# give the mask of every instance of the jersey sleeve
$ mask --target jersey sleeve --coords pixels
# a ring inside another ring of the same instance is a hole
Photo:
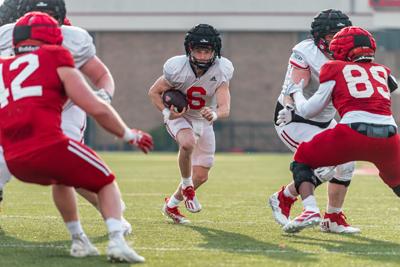
[[[168,60],[167,60],[163,67],[163,73],[164,77],[168,82],[168,83],[174,87],[178,85],[180,82],[180,69],[178,64],[176,58],[172,58]]]
[[[298,51],[294,50],[293,51],[289,59],[289,63],[295,67],[302,69],[309,69],[309,65],[302,54]]]
[[[229,83],[229,82],[232,78],[233,77],[234,69],[233,65],[231,61],[225,58],[221,58],[221,69],[223,74],[222,79],[223,77],[222,82],[224,82]]]
[[[74,59],[76,68],[80,68],[90,59],[96,55],[96,49],[93,42],[93,39],[87,31],[78,27],[70,26],[62,26],[62,30],[64,38],[63,42],[63,46],[68,49],[71,53]]]
[[[54,63],[56,68],[61,67],[75,67],[74,60],[70,52],[66,49],[61,46],[48,46],[47,45],[46,50],[49,56]]]
[[[321,67],[320,74],[320,84],[324,83],[325,82],[335,80],[335,77],[337,73],[337,66],[334,61],[329,61]]]

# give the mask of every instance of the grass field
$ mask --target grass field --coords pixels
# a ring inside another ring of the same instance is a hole
[[[345,206],[345,210],[350,222],[363,230],[359,235],[322,234],[317,228],[307,230],[295,235],[283,234],[280,228],[274,221],[266,204],[266,198],[284,184],[290,181],[288,166],[292,156],[288,154],[266,154],[218,155],[208,183],[197,192],[204,209],[200,214],[187,214],[193,224],[185,226],[171,224],[162,216],[160,210],[164,198],[175,189],[179,177],[175,154],[153,154],[145,157],[139,154],[105,153],[104,158],[115,172],[128,208],[125,215],[134,227],[134,235],[128,238],[138,252],[147,258],[147,262],[143,266],[400,266],[400,226],[399,222],[400,202],[391,191],[375,176],[356,176],[350,187]],[[73,260],[69,255],[69,236],[52,202],[49,188],[24,184],[14,179],[6,188],[5,199],[0,216],[0,267],[17,266],[110,266],[104,255],[107,242],[106,229],[98,213],[88,204],[80,198],[81,219],[87,233],[103,255],[98,257]],[[326,198],[326,189],[323,185],[316,193],[321,208],[325,210]],[[298,201],[294,214],[300,212],[301,206]],[[118,266],[130,266],[125,263]]]

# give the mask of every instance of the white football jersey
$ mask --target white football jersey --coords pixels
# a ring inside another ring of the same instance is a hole
[[[164,65],[163,70],[164,77],[174,88],[183,92],[189,100],[190,110],[183,116],[190,119],[203,119],[200,113],[201,108],[205,106],[209,107],[215,110],[217,106],[215,93],[217,88],[223,83],[229,83],[233,75],[234,69],[231,61],[223,57],[217,58],[212,66],[200,77],[197,78],[190,64],[189,59],[185,54],[168,59]]]
[[[319,81],[319,76],[321,67],[328,61],[328,59],[315,44],[313,39],[307,39],[294,46],[292,54],[289,60],[289,64],[288,68],[282,88],[282,92],[279,98],[279,102],[283,105],[283,92],[285,92],[287,87],[290,83],[291,78],[291,65],[303,69],[309,69],[311,73],[311,77],[308,85],[303,89],[303,93],[306,99],[309,99],[318,89],[320,84]],[[309,120],[320,122],[327,122],[333,119],[335,115],[336,111],[331,101],[328,106],[320,113],[314,117]],[[301,116],[301,113],[295,112]]]
[[[74,59],[76,68],[80,68],[91,58],[96,55],[96,50],[92,38],[87,31],[78,27],[72,26],[66,26],[64,25],[61,27],[63,36],[63,41],[62,45],[71,52]],[[12,41],[13,39],[13,35],[14,23],[10,24],[7,24],[0,27],[0,56],[9,56],[14,54]]]

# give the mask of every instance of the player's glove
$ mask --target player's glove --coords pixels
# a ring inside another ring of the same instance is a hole
[[[294,115],[294,106],[289,104],[287,104],[283,109],[278,112],[277,120],[276,123],[281,127],[288,124],[293,121]]]
[[[140,130],[134,129],[126,129],[124,134],[123,139],[130,144],[137,146],[140,149],[146,154],[154,148],[152,136],[149,134]]]
[[[104,89],[102,88],[96,91],[95,92],[96,96],[108,103],[110,104],[112,99],[112,96]]]
[[[300,79],[302,80],[298,83],[293,83],[293,82],[288,85],[285,91],[285,95],[290,95],[290,96],[297,92],[302,92],[304,85],[304,79]]]

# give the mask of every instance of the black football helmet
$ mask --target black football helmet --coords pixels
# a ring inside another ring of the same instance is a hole
[[[310,32],[313,38],[315,43],[319,49],[325,53],[330,53],[329,48],[329,43],[323,38],[329,34],[335,34],[343,28],[348,26],[352,26],[352,22],[350,20],[348,16],[339,10],[332,9],[328,9],[320,12],[315,16],[313,21],[311,24],[311,30]]]
[[[58,21],[60,25],[62,25],[66,16],[66,8],[65,1],[63,0],[20,0],[20,2],[17,9],[19,16],[20,17],[21,17],[25,14],[32,11],[39,11],[47,13],[53,17]]]
[[[213,64],[217,56],[220,58],[221,56],[221,40],[219,32],[212,26],[207,24],[198,24],[189,30],[186,34],[184,43],[186,54],[189,58],[190,62],[196,66],[201,69],[206,70]],[[214,52],[214,57],[207,62],[206,63],[197,61],[191,54],[191,49],[196,47],[211,47]]]
[[[17,10],[20,0],[6,0],[1,4],[0,9],[0,26],[10,23],[14,23],[19,17]]]

